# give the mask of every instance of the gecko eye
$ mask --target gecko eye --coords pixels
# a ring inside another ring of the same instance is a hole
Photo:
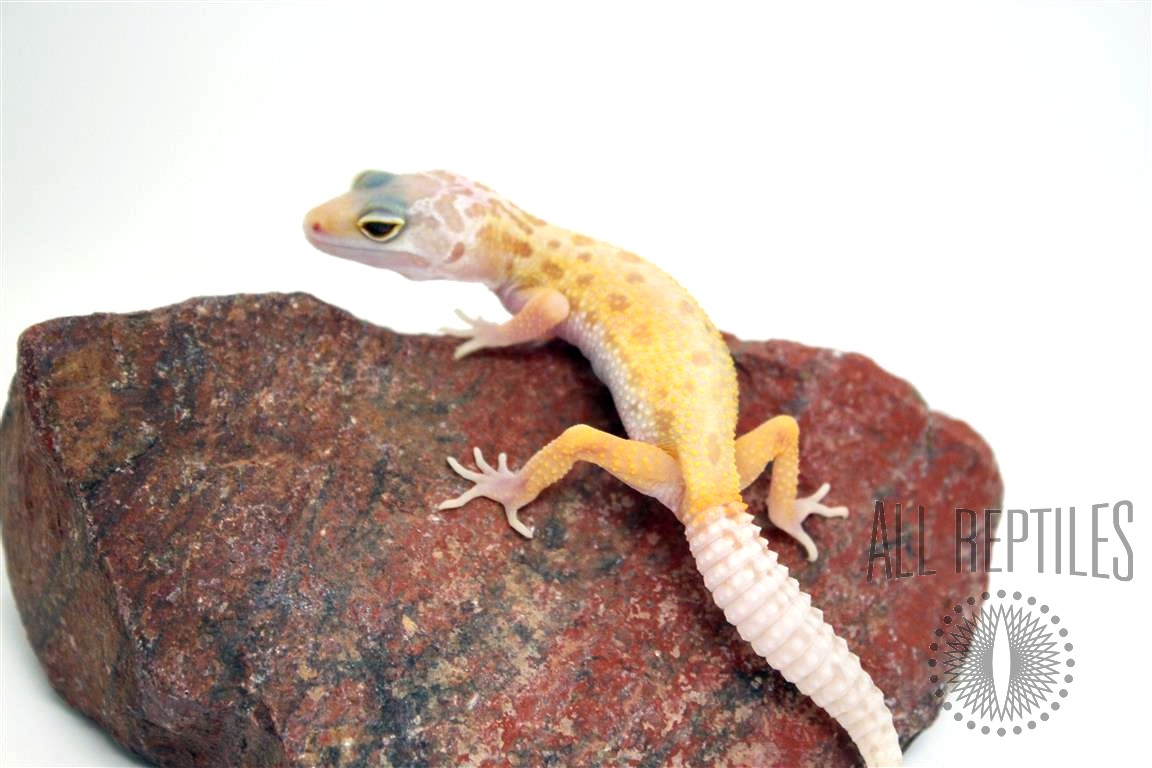
[[[404,221],[394,215],[375,213],[367,213],[358,220],[357,225],[364,236],[376,242],[386,242],[397,237],[404,225]]]

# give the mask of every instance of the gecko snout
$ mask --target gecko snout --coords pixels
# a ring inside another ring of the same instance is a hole
[[[303,222],[303,228],[305,236],[310,240],[314,242],[314,237],[319,236],[323,237],[328,234],[327,228],[325,227],[322,216],[317,216],[314,212],[310,212],[305,218]]]

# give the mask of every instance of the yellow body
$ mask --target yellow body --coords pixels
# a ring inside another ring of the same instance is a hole
[[[720,333],[694,300],[672,277],[632,253],[542,223],[509,232],[507,222],[493,219],[484,232],[495,248],[515,255],[507,261],[507,285],[511,296],[542,289],[558,291],[568,300],[571,312],[556,332],[583,350],[612,392],[626,430],[633,439],[655,444],[670,454],[679,464],[685,488],[684,508],[691,513],[741,498],[735,451],[735,429],[737,414],[737,382],[733,362]]]

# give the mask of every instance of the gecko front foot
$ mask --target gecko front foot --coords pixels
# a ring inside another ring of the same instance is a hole
[[[477,351],[491,347],[503,345],[500,324],[490,322],[478,317],[469,317],[460,310],[456,310],[456,315],[470,327],[466,329],[459,329],[447,327],[442,327],[439,332],[468,340],[458,346],[454,352],[454,359],[458,360]]]
[[[825,517],[847,517],[850,511],[844,506],[830,507],[820,503],[830,490],[830,484],[824,483],[817,491],[808,497],[796,498],[787,513],[783,513],[769,504],[769,518],[775,525],[798,541],[805,549],[808,561],[813,561],[817,559],[818,552],[815,544],[809,535],[803,529],[802,524],[806,518],[813,514]]]
[[[456,473],[475,484],[472,488],[455,498],[442,502],[437,508],[441,510],[459,508],[476,498],[483,497],[491,499],[501,504],[504,508],[509,525],[528,539],[534,536],[534,527],[527,526],[518,518],[518,511],[523,505],[524,482],[519,473],[508,470],[506,454],[502,453],[498,455],[497,467],[493,468],[484,458],[478,446],[473,453],[479,472],[468,469],[451,456],[446,459]]]

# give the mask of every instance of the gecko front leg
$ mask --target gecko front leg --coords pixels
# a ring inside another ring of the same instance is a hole
[[[670,455],[655,445],[619,437],[579,423],[539,450],[519,471],[509,471],[505,454],[499,454],[496,469],[485,461],[478,447],[473,451],[479,472],[465,468],[451,456],[448,461],[455,472],[476,484],[462,495],[439,504],[439,510],[457,508],[478,497],[489,498],[503,505],[509,525],[526,537],[532,538],[535,528],[524,525],[518,515],[519,510],[537,497],[540,492],[566,475],[577,461],[587,461],[601,467],[631,487],[673,508],[678,505],[683,489],[679,465]]]
[[[558,291],[550,289],[536,289],[527,293],[522,307],[514,316],[504,323],[495,323],[478,318],[472,318],[457,310],[456,315],[471,327],[464,329],[442,328],[441,333],[468,339],[455,350],[454,358],[459,359],[485,348],[510,346],[521,343],[551,338],[557,326],[568,317],[570,310],[568,299]]]

